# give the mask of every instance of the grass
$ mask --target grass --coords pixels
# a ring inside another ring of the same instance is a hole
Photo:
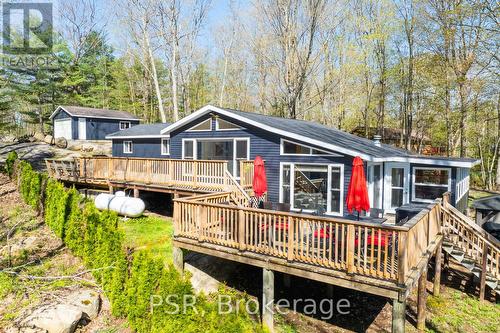
[[[172,260],[172,248],[173,226],[172,220],[153,216],[148,217],[143,217],[132,219],[124,220],[119,224],[119,228],[125,233],[125,242],[126,246],[133,248],[137,250],[148,249],[153,253],[163,257],[170,263]]]
[[[491,192],[484,191],[478,190],[472,190],[472,188],[469,192],[468,203],[468,207],[472,207],[472,203],[476,200],[481,198],[486,197],[493,195]]]
[[[497,332],[500,325],[500,305],[487,302],[481,303],[477,297],[470,296],[462,292],[447,288],[447,291],[436,297],[429,295],[427,302],[427,306],[430,311],[427,324],[428,332]]]

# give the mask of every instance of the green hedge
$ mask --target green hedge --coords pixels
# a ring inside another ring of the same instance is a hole
[[[20,188],[20,192],[22,197],[24,201],[36,210],[39,211],[41,206],[42,187],[43,183],[46,179],[46,175],[36,172],[28,162],[22,161],[18,164],[20,179],[19,178]]]
[[[124,243],[124,236],[118,228],[119,218],[116,213],[108,211],[101,212],[96,209],[92,202],[85,201],[75,188],[67,189],[58,181],[49,178],[43,197],[41,185],[46,177],[34,171],[28,163],[22,161],[19,165],[20,173],[20,191],[24,200],[33,207],[39,207],[44,197],[45,219],[46,223],[74,254],[80,256],[88,268],[93,270],[93,276],[101,285],[112,306],[113,315],[127,318],[131,328],[139,332],[253,332],[261,330],[259,325],[245,315],[233,313],[226,315],[218,315],[217,304],[199,296],[194,308],[189,307],[185,313],[171,314],[176,305],[182,309],[183,295],[194,295],[189,279],[180,275],[172,266],[166,266],[165,261],[160,259],[148,250],[139,251],[129,255]],[[151,309],[151,295],[166,300],[167,295],[178,295],[169,303],[165,302]]]
[[[17,162],[18,156],[18,155],[16,151],[12,151],[8,153],[7,156],[4,168],[5,173],[12,179],[14,172],[14,168],[16,160]]]

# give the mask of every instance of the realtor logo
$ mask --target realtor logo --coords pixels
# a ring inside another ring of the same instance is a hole
[[[2,2],[3,34],[3,53],[8,54],[45,54],[51,52],[53,44],[52,35],[53,11],[52,3],[28,2],[19,3],[13,2]]]

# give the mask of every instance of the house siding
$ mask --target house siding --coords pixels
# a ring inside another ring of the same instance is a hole
[[[250,138],[250,159],[254,159],[258,154],[265,160],[266,170],[266,174],[268,182],[268,200],[275,202],[279,202],[280,180],[280,162],[331,164],[344,164],[344,196],[343,201],[345,207],[345,197],[350,178],[353,157],[347,156],[284,156],[280,155],[280,142],[281,136],[237,121],[220,116],[220,118],[231,122],[242,127],[242,129],[217,131],[215,129],[215,119],[212,125],[212,131],[194,132],[187,132],[186,130],[203,121],[211,117],[208,115],[197,119],[190,123],[176,130],[170,134],[170,150],[172,158],[182,158],[182,139],[232,138]],[[319,149],[325,148],[313,146],[305,142],[296,141]],[[346,206],[343,213],[347,212]]]
[[[117,157],[132,157],[165,158],[174,158],[168,155],[161,155],[161,138],[147,138],[143,139],[112,139],[112,156]],[[133,152],[130,154],[123,152],[123,141],[132,141],[133,148]]]
[[[124,119],[122,120],[109,119],[95,118],[86,118],[87,140],[105,140],[106,135],[119,131],[119,125],[120,121],[129,121],[132,126],[139,124],[139,121],[129,120]]]

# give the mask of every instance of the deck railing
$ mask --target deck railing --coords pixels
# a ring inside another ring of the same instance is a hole
[[[249,206],[250,198],[246,191],[227,170],[227,161],[186,160],[166,159],[99,157],[83,157],[72,160],[59,160],[47,159],[46,164],[49,176],[62,180],[101,183],[114,182],[155,186],[172,186],[178,188],[194,189],[211,192],[230,192],[230,199],[239,206]],[[249,181],[250,174],[244,177]]]
[[[252,160],[243,160],[241,161],[240,162],[240,183],[243,188],[251,188],[253,185],[254,165],[254,161]]]
[[[428,246],[436,239],[439,229],[439,204],[433,204],[422,214],[418,215],[403,226],[380,225],[359,221],[354,221],[338,218],[329,218],[235,206],[221,203],[186,198],[174,200],[174,236],[178,238],[187,238],[207,243],[299,262],[316,265],[345,272],[349,274],[356,274],[388,280],[398,283],[404,283],[426,254]]]
[[[121,182],[160,185],[199,188],[217,191],[224,191],[228,182],[226,178],[227,161],[182,160],[168,159],[91,157],[82,157],[72,161],[52,160],[45,160],[49,175],[62,179],[84,181]],[[66,172],[69,168],[73,172]]]

